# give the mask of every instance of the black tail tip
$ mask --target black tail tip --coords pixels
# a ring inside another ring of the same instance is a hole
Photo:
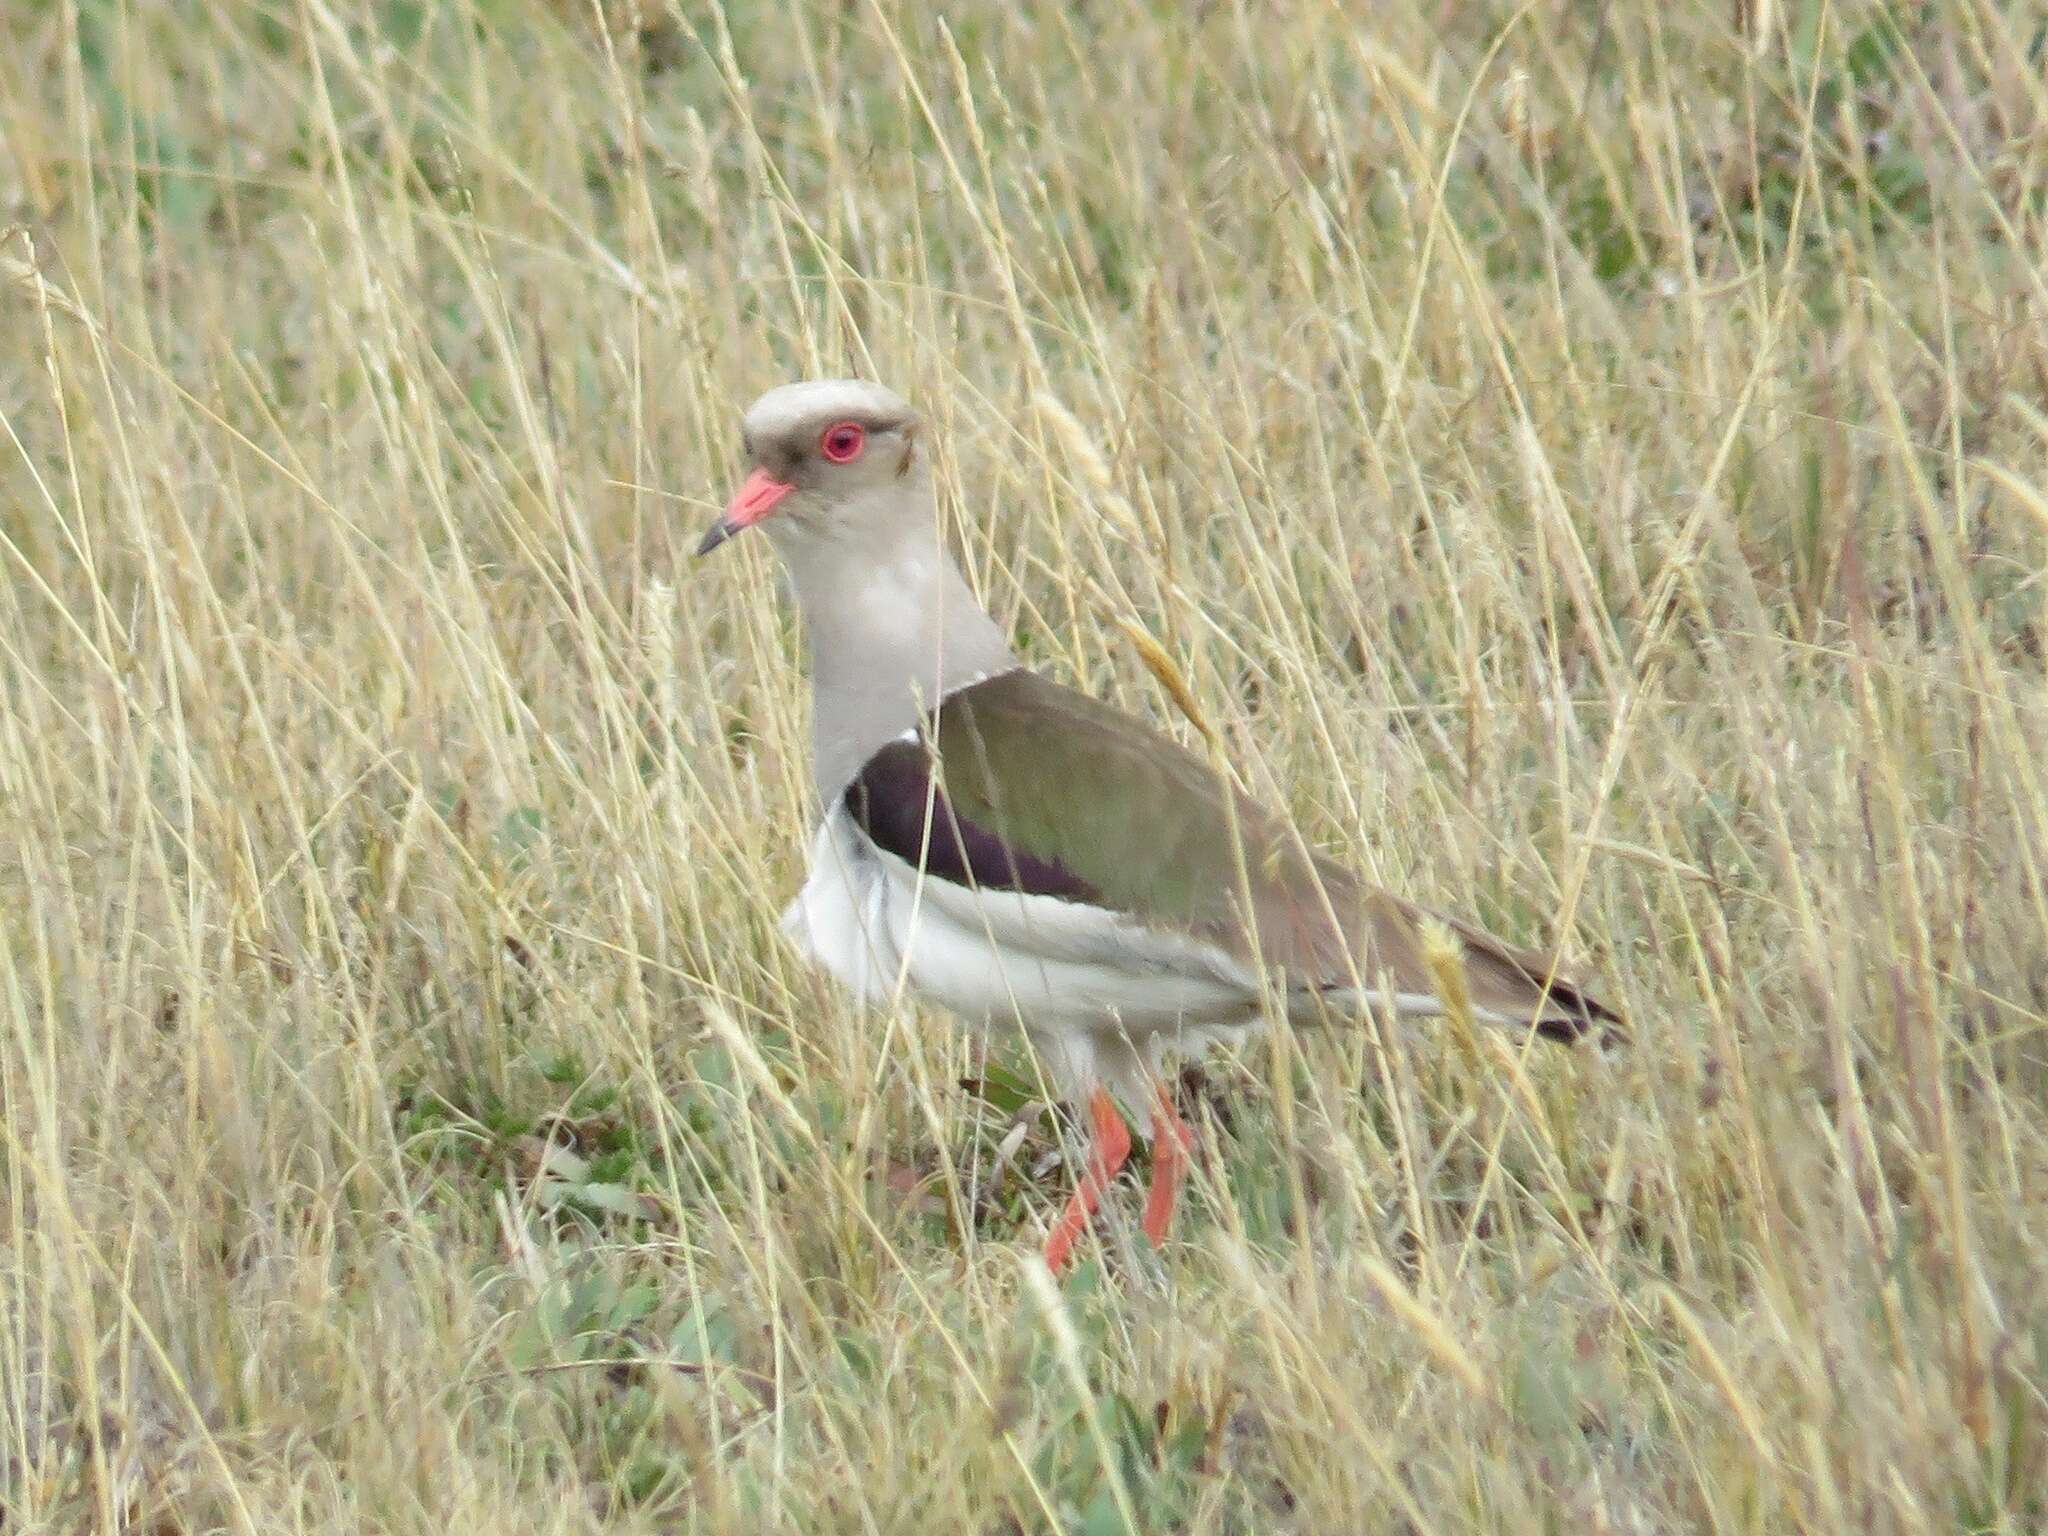
[[[1534,1024],[1535,1031],[1541,1038],[1572,1046],[1592,1036],[1603,1051],[1625,1045],[1630,1038],[1626,1020],[1618,1013],[1594,999],[1575,992],[1553,989],[1548,1005],[1565,1011],[1548,1013]]]

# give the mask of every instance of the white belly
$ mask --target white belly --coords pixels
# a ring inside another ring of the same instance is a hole
[[[1226,952],[1186,935],[1146,926],[1119,912],[1057,898],[966,888],[920,872],[874,844],[837,805],[816,833],[807,882],[782,917],[782,929],[803,952],[865,1002],[885,1002],[907,993],[941,1005],[979,1027],[1020,1027],[1033,1036],[1068,1091],[1079,1098],[1094,1081],[1107,1081],[1132,1108],[1150,1103],[1145,1074],[1157,1072],[1165,1055],[1194,1053],[1217,1041],[1234,1042],[1260,1021],[1258,978]],[[1302,1021],[1334,1011],[1385,1005],[1398,1015],[1434,1014],[1438,1001],[1423,994],[1365,995],[1345,991],[1299,994]]]
[[[808,882],[783,917],[783,928],[808,956],[865,1000],[883,1000],[905,991],[929,999],[974,1022],[1024,1027],[1041,1034],[1110,1028],[1137,1037],[1194,1026],[1247,1023],[1257,1013],[1257,983],[1223,951],[1184,936],[1150,929],[1108,909],[1042,896],[968,889],[921,873],[873,844],[837,806],[816,834]]]

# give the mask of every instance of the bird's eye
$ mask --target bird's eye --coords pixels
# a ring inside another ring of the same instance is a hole
[[[836,463],[846,463],[858,458],[864,449],[865,431],[860,424],[853,422],[841,422],[827,428],[820,438],[820,448],[826,458]]]

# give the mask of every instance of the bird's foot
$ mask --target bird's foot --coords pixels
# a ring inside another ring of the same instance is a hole
[[[1152,1120],[1153,1169],[1141,1226],[1154,1248],[1162,1247],[1171,1225],[1193,1146],[1192,1132],[1177,1111],[1169,1091],[1163,1085],[1157,1090]]]
[[[1097,1086],[1088,1103],[1092,1134],[1087,1164],[1066,1207],[1048,1237],[1044,1253],[1046,1265],[1056,1275],[1065,1267],[1075,1246],[1093,1218],[1111,1182],[1131,1152],[1129,1131],[1106,1088]]]

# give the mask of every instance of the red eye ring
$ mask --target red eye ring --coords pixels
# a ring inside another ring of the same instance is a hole
[[[858,422],[844,421],[829,426],[820,437],[820,450],[828,460],[837,463],[848,463],[859,457],[865,448],[865,430]]]

